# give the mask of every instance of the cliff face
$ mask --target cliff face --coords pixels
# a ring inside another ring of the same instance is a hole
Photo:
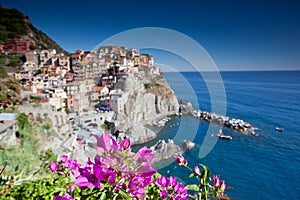
[[[117,129],[125,131],[125,136],[129,138],[132,144],[140,144],[148,142],[156,137],[156,133],[145,126],[147,124],[151,124],[169,115],[172,115],[178,112],[179,108],[179,104],[177,99],[173,92],[161,74],[152,75],[149,69],[142,69],[145,71],[139,72],[139,77],[129,75],[119,80],[115,88],[116,89],[121,90],[126,98],[124,98],[124,104],[122,108],[124,112],[118,113],[116,125]]]
[[[164,80],[161,81],[161,83],[156,83],[150,82],[144,83],[144,80],[138,78],[133,76],[129,76],[125,78],[118,82],[116,88],[128,93],[128,97],[127,101],[124,105],[124,113],[119,115],[122,119],[126,119],[132,122],[138,122],[145,123],[157,120],[168,115],[172,115],[178,112],[179,106],[178,101],[174,93]]]

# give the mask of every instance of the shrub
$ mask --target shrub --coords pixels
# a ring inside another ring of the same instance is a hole
[[[44,178],[33,182],[26,182],[20,185],[7,184],[0,189],[1,199],[9,198],[14,199],[26,198],[31,199],[47,199],[62,200],[85,199],[99,199],[103,200],[114,199],[126,199],[130,200],[139,199],[148,199],[152,200],[163,199],[183,200],[188,198],[188,190],[196,191],[198,199],[221,198],[226,186],[224,181],[220,181],[219,176],[214,176],[212,180],[212,184],[207,183],[210,178],[210,171],[206,166],[200,165],[203,169],[202,173],[197,166],[193,170],[187,166],[187,161],[180,155],[175,157],[178,164],[184,166],[193,171],[190,177],[196,177],[199,181],[199,185],[189,185],[185,186],[177,181],[176,177],[166,177],[159,174],[150,164],[154,156],[153,152],[146,147],[141,148],[137,153],[132,152],[129,140],[125,139],[119,143],[106,132],[101,136],[95,136],[97,140],[97,154],[94,159],[88,158],[87,162],[83,166],[74,159],[70,159],[65,155],[62,156],[59,162],[50,162],[49,169],[53,172],[51,177]]]
[[[151,88],[151,84],[149,83],[145,83],[144,85],[145,89],[150,89]]]

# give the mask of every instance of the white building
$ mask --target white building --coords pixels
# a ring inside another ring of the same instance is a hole
[[[110,93],[110,97],[109,104],[110,108],[115,112],[121,114],[119,113],[124,113],[124,106],[128,99],[128,93],[125,93],[120,90],[112,90]]]

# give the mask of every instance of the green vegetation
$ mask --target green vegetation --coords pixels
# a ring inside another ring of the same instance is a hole
[[[164,79],[164,75],[161,73],[161,74],[154,77],[154,80],[159,81]]]
[[[23,130],[24,129],[28,127],[26,126],[30,127],[30,123],[28,119],[28,116],[24,113],[22,113],[17,116],[18,125],[19,129]]]
[[[26,26],[24,22],[24,18],[25,18],[22,13],[15,9],[7,9],[0,7],[0,33],[0,43],[4,43],[7,39],[12,38],[17,38],[21,36],[26,34]]]
[[[109,130],[109,125],[107,123],[103,123],[101,126],[101,128],[105,130],[105,131]]]
[[[42,129],[43,129],[45,133],[49,133],[49,132],[51,128],[51,126],[47,123],[42,125]]]
[[[23,55],[25,54],[17,53],[8,53],[10,54],[5,55],[7,54],[0,54],[0,67],[3,66],[9,66],[14,67],[21,66],[26,60],[25,56]]]
[[[2,80],[3,78],[7,78],[8,76],[6,70],[4,68],[0,66],[0,77]],[[1,62],[0,62],[0,65],[1,65]],[[0,60],[1,61],[1,60]]]
[[[35,102],[39,102],[41,99],[41,97],[39,96],[31,96],[31,99]]]
[[[48,173],[49,173],[48,166],[50,162],[56,160],[54,153],[50,150],[43,152],[39,155],[37,150],[39,142],[39,134],[38,127],[31,125],[27,115],[22,113],[17,116],[17,119],[19,128],[19,132],[17,141],[17,145],[13,146],[2,145],[4,150],[0,150],[0,169],[5,169],[2,175],[8,176],[13,176],[14,181],[21,180],[26,177],[32,179],[32,176],[41,177]]]
[[[20,185],[13,185],[13,183],[7,184],[0,188],[0,199],[44,199],[51,200],[55,197],[53,196],[59,195],[63,196],[64,192],[65,189],[61,188],[61,187],[66,185],[67,180],[62,176],[61,177],[57,177],[53,179],[51,178],[45,178],[34,181],[28,182],[26,182]]]
[[[20,89],[21,89],[20,85],[16,79],[10,78],[5,78],[6,74],[6,71],[1,68],[0,69],[1,78],[0,81],[0,107],[5,108],[3,109],[10,108],[14,108],[14,105],[18,104],[20,101],[20,96],[19,98],[20,93]]]
[[[0,44],[4,44],[7,39],[18,38],[24,38],[24,36],[26,36],[25,38],[29,38],[34,41],[35,41],[36,45],[29,48],[33,49],[55,49],[60,52],[64,52],[64,50],[44,33],[36,28],[32,25],[28,16],[24,16],[21,12],[15,9],[7,9],[0,6]]]
[[[65,112],[68,114],[72,113],[72,111],[70,109],[66,108],[65,107]]]
[[[220,179],[220,175],[211,176],[210,170],[206,165],[200,164],[193,167],[188,166],[188,162],[181,154],[174,157],[177,164],[191,170],[186,175],[194,179],[193,184],[185,185],[181,183],[177,178],[172,176],[168,177],[161,175],[151,166],[151,162],[154,157],[153,151],[145,147],[139,149],[136,153],[132,151],[129,139],[125,139],[118,143],[111,135],[105,133],[97,138],[97,159],[88,159],[86,163],[82,165],[75,159],[71,159],[66,155],[61,156],[60,162],[49,162],[49,169],[53,172],[51,176],[44,177],[33,181],[20,181],[15,184],[11,180],[4,183],[0,181],[0,199],[66,199],[64,200],[87,199],[115,200],[124,199],[130,200],[139,199],[146,199],[150,200],[163,199],[188,199],[188,191],[193,191],[194,196],[190,198],[200,200],[217,199],[229,200],[232,199],[225,194],[226,186],[225,181]],[[44,158],[49,161],[49,155]],[[98,160],[94,162],[91,160]]]
[[[145,83],[144,85],[145,89],[150,89],[151,88],[151,84],[149,83]]]

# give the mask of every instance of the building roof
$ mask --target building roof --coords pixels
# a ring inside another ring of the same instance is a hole
[[[62,56],[59,56],[59,58],[69,58],[69,56],[64,56],[66,55]]]
[[[96,86],[98,87],[93,87],[93,91],[96,92],[101,92],[103,90],[104,86]]]
[[[0,113],[0,120],[6,120],[4,121],[9,120],[15,120],[16,118],[16,114],[12,113]]]
[[[17,120],[4,121],[0,120],[1,121],[0,124],[1,124],[0,129],[0,134],[1,134],[7,130],[7,129],[11,127],[18,122],[17,121]]]
[[[71,54],[71,57],[79,57],[81,55],[76,53],[75,54]]]

